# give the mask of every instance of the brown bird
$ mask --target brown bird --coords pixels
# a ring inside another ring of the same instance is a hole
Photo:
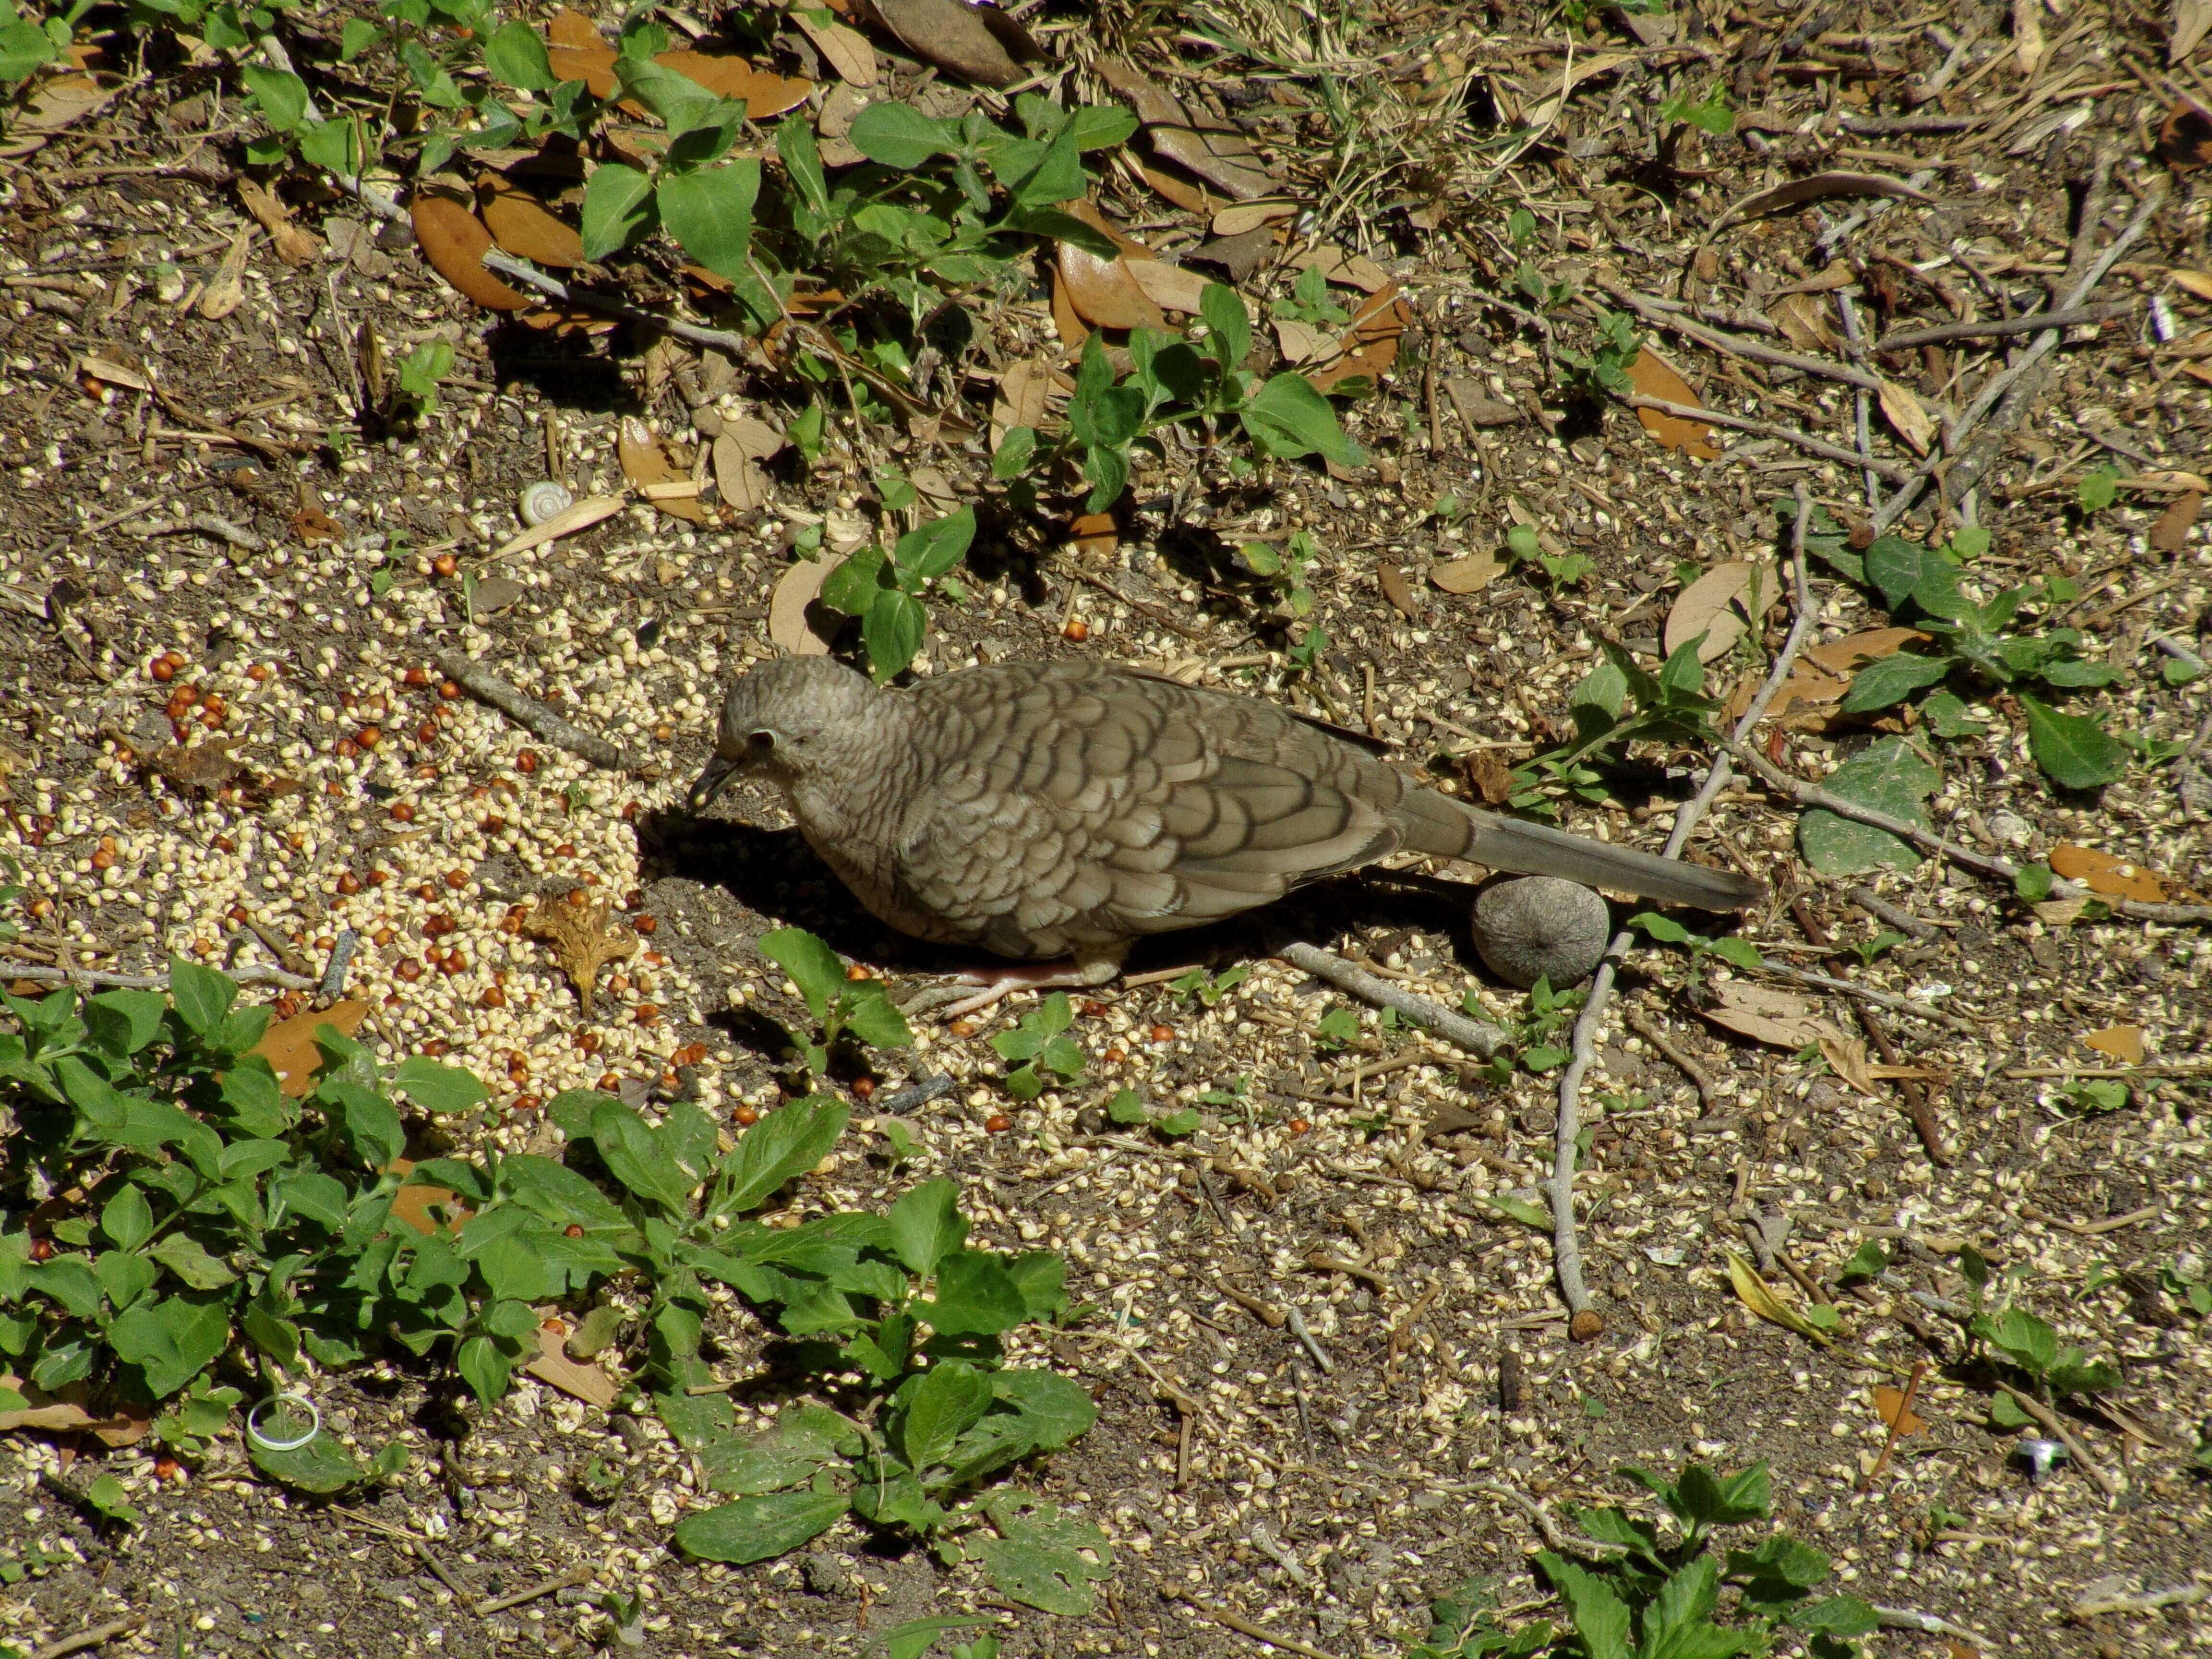
[[[692,811],[703,810],[733,775],[757,770],[784,790],[804,836],[873,915],[908,934],[1057,966],[991,975],[994,995],[1015,984],[1104,984],[1138,937],[1204,925],[1275,901],[1302,883],[1368,866],[1401,849],[1471,860],[1493,869],[1553,876],[1712,911],[1743,908],[1764,895],[1764,884],[1733,872],[1674,861],[1478,810],[1409,781],[1347,735],[1266,702],[1124,668],[1083,662],[1015,663],[962,670],[888,690],[830,658],[764,660],[732,686],[721,714],[715,754],[690,793]]]

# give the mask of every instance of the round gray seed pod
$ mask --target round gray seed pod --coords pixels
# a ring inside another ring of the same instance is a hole
[[[1507,982],[1526,989],[1543,977],[1556,989],[1580,981],[1595,969],[1610,941],[1611,922],[1607,906],[1596,892],[1575,882],[1552,877],[1527,877],[1486,886],[1475,899],[1472,920],[1474,941],[1485,963]]]

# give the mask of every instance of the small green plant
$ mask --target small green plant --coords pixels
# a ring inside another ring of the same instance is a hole
[[[1488,1061],[1481,1074],[1499,1087],[1510,1081],[1516,1070],[1537,1075],[1556,1069],[1572,1059],[1571,1050],[1557,1046],[1555,1039],[1570,1026],[1587,999],[1588,992],[1579,989],[1555,992],[1542,976],[1528,992],[1526,1008],[1514,1021],[1512,1043]],[[1479,1018],[1491,1017],[1472,988],[1462,997],[1463,1011]]]
[[[1628,372],[1643,349],[1630,314],[1608,309],[1599,319],[1595,340],[1587,354],[1562,347],[1554,355],[1565,373],[1565,384],[1570,392],[1583,396],[1626,395],[1635,390]]]
[[[435,404],[439,387],[453,372],[456,358],[453,346],[442,339],[421,343],[399,364],[383,416],[388,425],[411,430]]]
[[[2118,484],[2121,475],[2117,469],[2107,464],[2093,469],[2081,478],[2076,487],[2076,497],[2079,508],[2085,514],[2100,513],[2110,508],[2117,500]]]
[[[1431,1601],[1431,1626],[1425,1638],[1408,1648],[1405,1659],[1527,1659],[1552,1643],[1553,1628],[1547,1621],[1537,1620],[1510,1631],[1498,1624],[1498,1595],[1492,1580],[1480,1577],[1470,1578],[1452,1592]]]
[[[137,1526],[143,1520],[142,1512],[131,1504],[120,1479],[113,1474],[102,1474],[94,1480],[85,1492],[85,1502],[105,1520],[125,1526]]]
[[[2201,1317],[2212,1317],[2212,1274],[2209,1274],[2204,1259],[2193,1254],[2179,1258],[2158,1269],[2157,1280],[2165,1291]]]
[[[791,1036],[792,1043],[809,1073],[819,1074],[828,1072],[832,1050],[848,1039],[881,1049],[910,1047],[914,1035],[879,979],[850,979],[845,964],[825,942],[805,930],[787,927],[762,935],[757,943],[762,954],[781,967],[798,988],[819,1033],[818,1039]]]
[[[1275,301],[1271,308],[1275,318],[1325,328],[1342,329],[1352,320],[1349,313],[1333,301],[1325,274],[1318,264],[1307,266],[1297,277],[1291,297]]]
[[[933,1651],[937,1641],[957,1631],[984,1629],[991,1621],[978,1618],[941,1615],[910,1620],[883,1633],[877,1640],[881,1644],[884,1659],[923,1659]],[[987,1632],[971,1642],[954,1642],[945,1651],[945,1659],[998,1659],[1000,1646],[995,1636]]]
[[[1553,556],[1544,550],[1539,532],[1528,526],[1514,525],[1506,532],[1505,544],[1509,555],[1519,563],[1536,566],[1555,589],[1579,584],[1595,566],[1588,556],[1571,553]]]
[[[2106,1079],[2085,1079],[2063,1082],[2056,1092],[2078,1115],[2091,1116],[2120,1110],[2128,1104],[2130,1091],[2125,1081]]]
[[[1318,546],[1309,532],[1293,532],[1280,550],[1265,542],[1249,542],[1239,548],[1239,556],[1249,570],[1274,588],[1281,608],[1291,620],[1303,619],[1312,611],[1316,600],[1309,570],[1318,556]]]
[[[1022,1018],[1015,1028],[991,1037],[991,1047],[1014,1066],[1005,1080],[1009,1092],[1024,1101],[1036,1099],[1048,1085],[1044,1073],[1049,1073],[1064,1082],[1073,1082],[1083,1074],[1085,1064],[1081,1048],[1066,1034],[1074,1018],[1071,1000],[1065,992],[1055,992]]]
[[[1715,137],[1725,137],[1734,131],[1736,119],[1723,84],[1715,84],[1702,99],[1695,99],[1686,88],[1662,100],[1657,112],[1662,123],[1686,123]]]
[[[958,598],[962,592],[949,574],[965,558],[977,527],[972,507],[964,505],[955,513],[902,534],[888,553],[877,544],[865,544],[830,573],[823,586],[822,600],[829,608],[861,619],[863,641],[875,678],[883,682],[904,671],[919,653],[927,634],[927,614],[921,598],[934,586]]]
[[[1285,647],[1286,672],[1310,678],[1316,673],[1322,659],[1332,643],[1330,636],[1319,625],[1309,627],[1297,642]]]
[[[1632,915],[1628,925],[1643,932],[1653,943],[1679,945],[1686,948],[1689,956],[1686,988],[1693,999],[1702,992],[1702,976],[1707,958],[1716,956],[1741,969],[1755,969],[1765,966],[1756,947],[1737,936],[1710,937],[1696,934],[1671,919],[1650,911]]]
[[[1883,929],[1869,939],[1852,942],[1849,947],[1857,957],[1863,968],[1871,968],[1875,961],[1889,951],[1899,945],[1911,943],[1907,935]]]
[[[1106,1109],[1109,1118],[1114,1122],[1129,1127],[1149,1128],[1170,1138],[1188,1135],[1202,1127],[1201,1115],[1194,1109],[1189,1108],[1154,1116],[1134,1090],[1122,1089],[1109,1100]]]
[[[1890,1269],[1889,1257],[1877,1241],[1867,1240],[1862,1243],[1853,1255],[1838,1271],[1838,1281],[1846,1285],[1875,1281]]]
[[[644,1646],[646,1602],[641,1593],[611,1590],[599,1594],[594,1603],[606,1620],[603,1638],[605,1644],[617,1648],[635,1650]]]
[[[2062,1344],[2051,1324],[2017,1304],[2027,1268],[2016,1265],[1998,1279],[1980,1252],[1969,1245],[1960,1252],[1959,1268],[1969,1287],[1972,1311],[1965,1324],[1968,1334],[1981,1346],[1983,1356],[2002,1376],[2008,1371],[2045,1405],[2055,1405],[2069,1395],[2098,1393],[2118,1386],[2120,1374],[2109,1361],[2090,1359],[2081,1346]],[[1992,1424],[2002,1428],[2027,1428],[2035,1421],[2009,1395],[2000,1390],[1992,1395],[1990,1415]]]
[[[1328,1053],[1340,1052],[1351,1047],[1360,1036],[1360,1019],[1358,1012],[1347,1006],[1339,1006],[1326,1012],[1316,1024],[1312,1041],[1316,1052]]]
[[[1216,1006],[1231,988],[1241,983],[1249,976],[1249,966],[1238,965],[1227,969],[1218,975],[1209,976],[1203,969],[1194,969],[1170,982],[1169,990],[1180,1000],[1187,1001],[1194,997],[1209,1008]]]

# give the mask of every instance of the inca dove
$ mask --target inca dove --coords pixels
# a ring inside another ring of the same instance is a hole
[[[1402,849],[1625,890],[1715,911],[1743,908],[1762,896],[1763,884],[1731,872],[1673,861],[1479,811],[1413,783],[1347,738],[1266,702],[1123,669],[1079,662],[1009,664],[959,671],[888,691],[832,659],[807,657],[763,661],[733,685],[721,714],[716,752],[690,794],[701,811],[734,773],[757,769],[784,789],[805,838],[872,914],[906,933],[1030,960],[1075,957],[1082,983],[1104,982],[1135,937],[1200,926],[1275,901],[1300,883],[1366,866]]]

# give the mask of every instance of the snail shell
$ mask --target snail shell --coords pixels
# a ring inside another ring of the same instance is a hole
[[[571,492],[559,483],[541,481],[525,487],[520,495],[520,512],[524,525],[534,527],[568,508],[574,501]]]

